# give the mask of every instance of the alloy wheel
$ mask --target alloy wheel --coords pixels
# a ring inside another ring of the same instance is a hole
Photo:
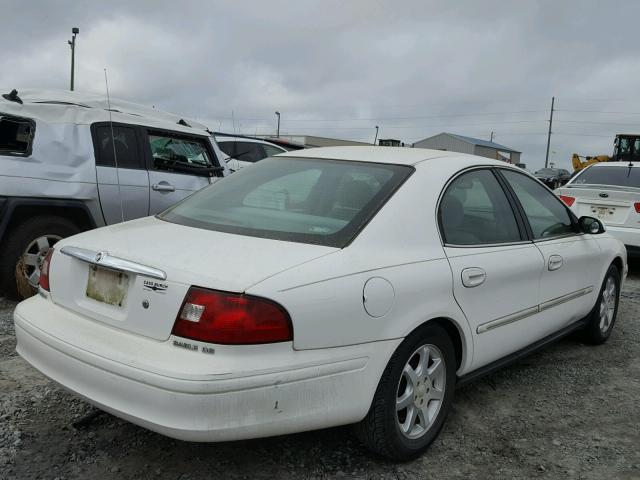
[[[434,345],[426,344],[415,350],[405,365],[398,384],[396,399],[396,419],[400,432],[409,439],[416,439],[422,437],[429,429],[434,422],[442,406],[446,385],[446,366],[443,355],[439,348]]]
[[[604,335],[610,327],[614,316],[617,297],[617,290],[615,281],[613,277],[609,276],[607,279],[605,286],[602,293],[600,305],[600,320],[599,324],[600,330]]]
[[[31,287],[37,288],[39,282],[41,267],[43,261],[46,255],[56,242],[63,238],[57,235],[50,234],[41,236],[35,239],[29,244],[20,258],[19,263],[23,274]]]

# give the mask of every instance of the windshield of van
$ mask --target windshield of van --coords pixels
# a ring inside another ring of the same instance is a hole
[[[229,233],[296,242],[342,247],[349,243],[408,176],[414,171],[410,166],[304,158],[268,158],[220,180],[160,214],[158,218],[174,223]]]
[[[640,188],[640,168],[636,167],[618,166],[594,166],[584,170],[576,176],[569,186],[592,185],[605,185],[625,187]]]

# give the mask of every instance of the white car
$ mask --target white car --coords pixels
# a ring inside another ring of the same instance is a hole
[[[257,139],[217,134],[215,138],[220,149],[230,157],[227,160],[227,165],[232,171],[236,171],[242,168],[253,164],[265,158],[286,152],[287,150],[275,144]]]
[[[555,191],[577,216],[588,215],[599,219],[606,226],[606,230],[625,244],[630,255],[638,255],[640,251],[640,166],[630,162],[604,162],[591,165],[578,173],[563,187]]]
[[[486,158],[433,150],[374,147],[331,147],[291,152],[267,159],[219,181],[157,216],[91,231],[59,241],[43,266],[40,294],[19,304],[14,312],[19,354],[47,376],[103,410],[170,437],[193,441],[224,441],[276,435],[355,423],[358,437],[373,450],[393,459],[408,459],[422,452],[439,433],[450,409],[455,386],[489,372],[571,332],[581,330],[588,341],[601,344],[609,337],[616,317],[620,289],[627,272],[625,247],[592,218],[577,219],[546,187],[516,167]]]

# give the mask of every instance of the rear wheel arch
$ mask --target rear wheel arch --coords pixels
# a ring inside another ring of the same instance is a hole
[[[34,242],[39,238],[46,238],[49,244],[63,238],[95,227],[95,223],[84,203],[70,201],[39,199],[10,199],[4,213],[0,227],[0,244],[3,254],[0,258],[0,292],[11,298],[26,298],[35,292],[33,285],[28,283],[39,274],[39,263],[30,263],[42,258],[46,247],[40,247],[40,240],[36,249]],[[25,260],[29,256],[30,260]]]
[[[408,337],[413,335],[421,329],[429,325],[437,324],[446,331],[454,346],[456,361],[456,369],[458,370],[465,362],[467,360],[468,350],[466,341],[467,339],[463,330],[459,324],[451,318],[443,317],[436,317],[425,321],[416,327],[405,336]]]
[[[89,212],[85,207],[79,204],[71,203],[53,203],[49,204],[45,203],[18,203],[7,213],[8,219],[4,233],[3,238],[10,234],[12,230],[16,228],[26,221],[33,217],[48,216],[63,218],[73,223],[79,230],[83,231],[95,228],[96,224]]]

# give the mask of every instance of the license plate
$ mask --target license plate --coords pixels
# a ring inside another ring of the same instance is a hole
[[[103,268],[96,266],[90,267],[86,289],[86,296],[99,302],[115,306],[121,307],[124,303],[128,289],[129,282],[129,278],[125,273]]]
[[[608,208],[604,207],[598,207],[597,210],[597,217],[602,220],[606,219]]]

